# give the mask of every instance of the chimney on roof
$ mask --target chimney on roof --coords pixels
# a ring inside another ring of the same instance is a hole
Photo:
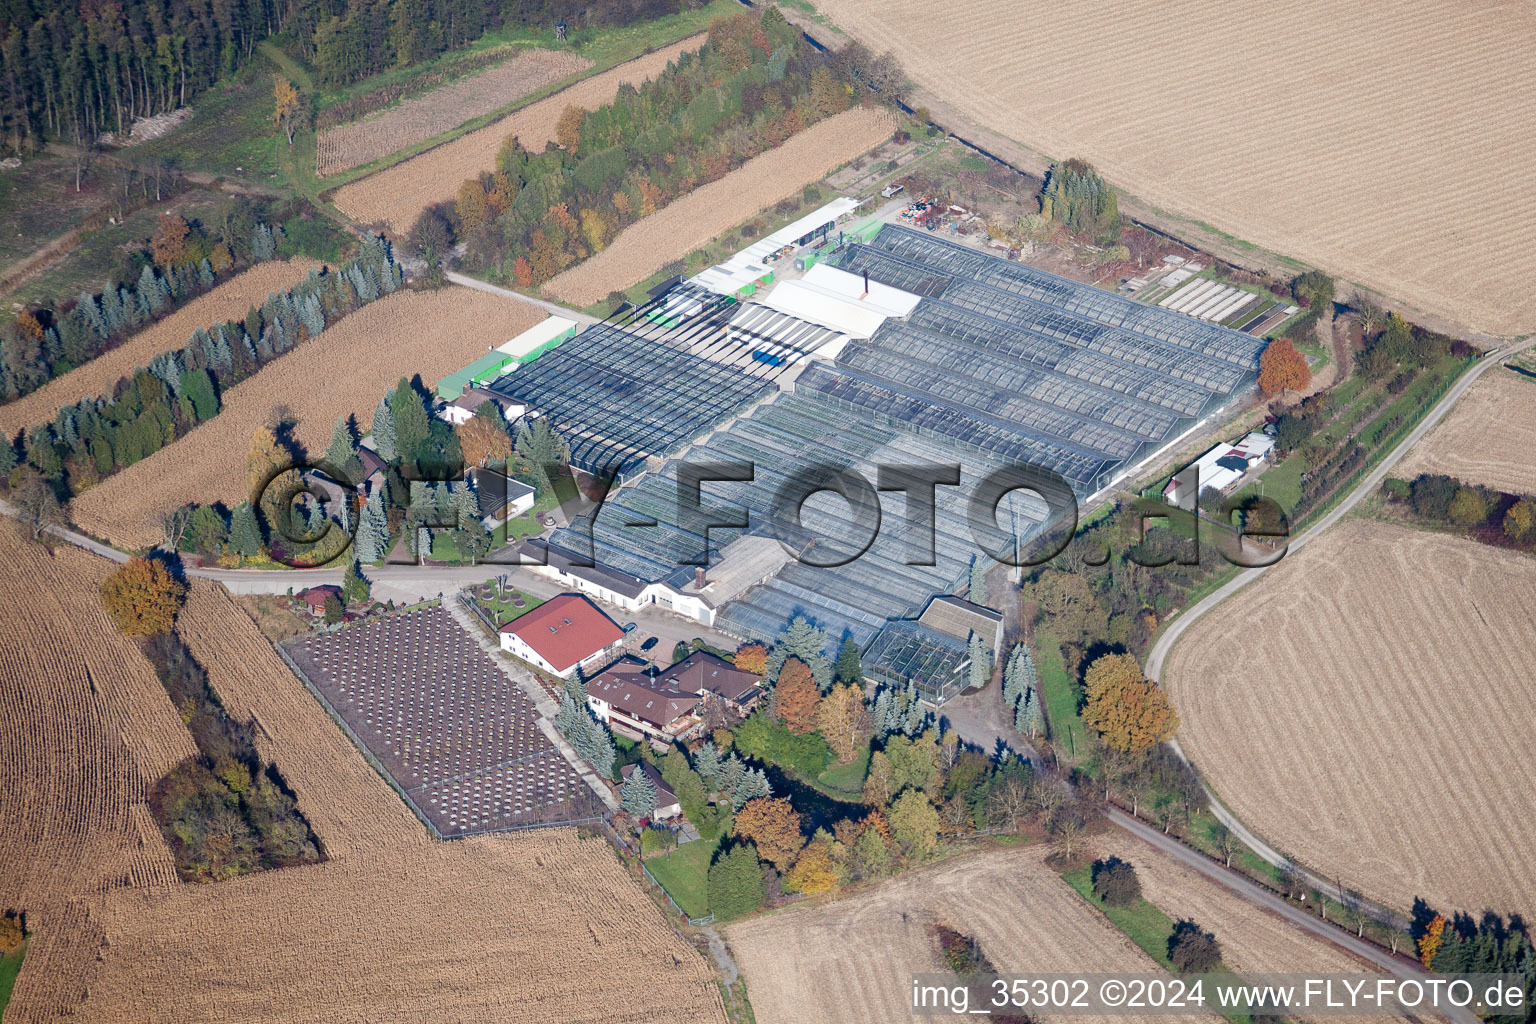
[[[695,568],[695,588],[701,591],[707,586],[707,577],[705,567],[700,566]]]
[[[869,291],[869,275],[867,269],[863,271],[864,289],[860,299],[867,298]]]

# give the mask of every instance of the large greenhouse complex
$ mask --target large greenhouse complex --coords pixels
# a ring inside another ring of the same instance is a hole
[[[1232,401],[1254,381],[1263,341],[906,228],[888,224],[866,242],[849,242],[830,261],[839,272],[919,298],[906,315],[888,316],[869,338],[851,338],[779,380],[740,358],[750,333],[728,328],[756,308],[708,309],[675,325],[662,345],[648,332],[601,324],[496,385],[553,419],[570,440],[575,464],[584,468],[624,466],[626,485],[612,495],[594,521],[580,520],[550,539],[554,548],[593,553],[598,562],[661,587],[715,625],[741,637],[771,640],[798,614],[827,630],[833,644],[851,635],[886,679],[898,681],[907,673],[934,700],[949,695],[923,683],[921,667],[963,656],[954,637],[940,636],[915,619],[932,595],[956,592],[980,550],[1026,546],[1072,503],[1064,487],[1009,493],[977,540],[967,505],[976,483],[1001,467],[1039,467],[1056,473],[1081,503]],[[775,497],[821,467],[852,470],[874,485],[883,466],[959,466],[959,486],[938,486],[932,540],[909,523],[902,494],[867,491],[850,501],[824,490],[805,501],[800,516],[772,521]],[[754,479],[705,484],[705,508],[747,511],[745,527],[711,526],[728,517],[681,510],[678,498],[679,453],[690,462],[752,463]],[[771,562],[762,578],[714,584],[695,577],[695,565],[707,561],[710,576],[730,580],[735,540],[774,537],[793,555]],[[782,314],[816,319],[793,305]]]

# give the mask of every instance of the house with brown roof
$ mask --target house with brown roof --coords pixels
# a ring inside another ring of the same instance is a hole
[[[586,597],[576,594],[561,594],[501,626],[499,632],[502,649],[535,666],[562,678],[571,678],[579,669],[612,656],[621,647],[625,634],[619,626]]]
[[[709,652],[700,650],[660,672],[657,679],[670,685],[682,692],[696,694],[705,705],[715,700],[735,716],[745,717],[755,708],[762,694],[761,681],[757,675],[737,668],[729,662]]]
[[[588,704],[594,715],[618,733],[636,739],[651,739],[666,744],[685,737],[701,725],[701,720],[696,712],[702,702],[699,695],[681,690],[672,681],[664,680],[656,667],[627,654],[587,681]]]

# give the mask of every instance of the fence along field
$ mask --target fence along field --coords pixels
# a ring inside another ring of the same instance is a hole
[[[174,765],[197,751],[146,658],[114,629],[100,605],[97,589],[113,565],[72,548],[62,547],[53,555],[21,538],[14,523],[0,522],[0,598],[7,607],[0,661],[0,908],[23,910],[34,936],[6,1017],[7,1024],[57,1015],[29,1013],[24,1007],[55,1007],[76,981],[61,963],[80,949],[93,955],[100,927],[73,898],[120,886],[178,886],[173,860],[145,803],[148,787]]]
[[[317,173],[323,177],[367,164],[515,102],[520,98],[593,66],[591,62],[573,53],[531,49],[515,55],[499,65],[411,99],[407,99],[381,113],[319,133],[317,140]]]
[[[221,587],[196,581],[178,627],[232,716],[255,719],[262,755],[277,761],[331,859],[315,866],[270,871],[219,884],[179,885],[153,822],[148,827],[167,888],[92,893],[91,860],[70,860],[51,847],[40,863],[60,866],[59,887],[80,883],[69,917],[49,916],[29,953],[6,1017],[7,1024],[58,1019],[111,1022],[403,1022],[486,1019],[547,1024],[596,1020],[669,1024],[724,1024],[724,1010],[704,959],[679,939],[602,839],[581,839],[572,829],[547,830],[445,843],[432,841],[399,799],[370,768]],[[27,656],[48,657],[36,636],[70,636],[69,656],[99,668],[98,686],[111,685],[130,652],[113,644],[94,591],[110,564],[71,550],[72,571],[52,576],[30,570],[6,575],[0,590],[21,613],[6,622],[34,627]],[[33,728],[29,710],[9,704],[16,643],[4,652],[7,741],[76,733]],[[121,780],[111,752],[92,748],[78,762],[104,791]],[[67,704],[37,709],[59,720],[92,702],[83,667]],[[163,703],[162,728],[186,734],[142,657],[142,681]],[[156,733],[141,718],[125,722],[127,738],[148,748]],[[190,752],[161,741],[151,775]],[[5,794],[18,784],[8,751],[0,775]],[[91,850],[112,851],[108,835],[93,834]],[[8,845],[16,815],[6,814],[0,830]],[[26,553],[0,544],[13,565]],[[53,608],[50,593],[69,593]]]
[[[1463,396],[1445,420],[1417,444],[1393,474],[1409,480],[1420,474],[1446,474],[1464,481],[1524,494],[1536,493],[1536,389],[1536,381],[1510,370],[1498,369],[1483,376]]]
[[[1536,46],[1536,9],[1515,3],[1467,4],[1452,0],[1312,1],[1281,5],[1212,5],[1199,0],[1133,0],[1109,10],[1092,0],[1070,0],[1044,8],[969,0],[946,5],[940,18],[926,0],[816,0],[816,7],[876,52],[893,50],[915,82],[961,114],[1055,159],[1080,156],[1093,162],[1107,178],[1148,203],[1292,257],[1467,327],[1503,336],[1536,329],[1536,310],[1527,297],[1536,267],[1536,141],[1514,127],[1536,121],[1536,93],[1529,88],[1529,55]],[[1430,211],[1445,210],[1447,193],[1454,195],[1454,227]]]
[[[365,306],[226,392],[223,411],[183,438],[82,493],[70,505],[75,522],[86,532],[128,549],[147,548],[160,540],[160,514],[187,503],[223,501],[231,507],[246,499],[244,461],[252,433],[278,413],[297,421],[296,438],[311,452],[323,454],[338,416],[354,415],[365,429],[380,398],[404,376],[419,374],[429,385],[542,319],[546,314],[533,305],[466,288],[450,287],[428,292],[401,291]]]
[[[1115,829],[1093,841],[1094,854],[1101,857],[1117,856],[1134,866],[1144,897],[1173,920],[1192,919],[1216,936],[1221,945],[1223,962],[1238,974],[1290,973],[1333,974],[1382,973],[1373,965],[1263,909],[1127,833]],[[1344,1017],[1331,1015],[1317,1018],[1289,1017],[1298,1021],[1317,1021],[1321,1024],[1366,1024],[1407,1017]]]
[[[496,155],[506,137],[516,136],[529,151],[541,152],[547,143],[554,141],[558,117],[569,104],[591,111],[612,100],[623,82],[638,84],[657,74],[682,53],[699,48],[707,38],[702,33],[595,75],[516,111],[509,116],[389,168],[339,188],[332,197],[339,211],[362,224],[384,223],[398,236],[408,232],[418,215],[429,206],[454,198],[462,181],[494,168]]]
[[[1536,794],[1523,767],[1535,690],[1530,609],[1536,605],[1536,561],[1469,541],[1356,519],[1331,529],[1199,621],[1176,645],[1162,676],[1183,722],[1180,743],[1228,809],[1272,845],[1295,855],[1319,874],[1404,909],[1419,895],[1443,911],[1536,913]]]
[[[717,180],[695,190],[622,231],[606,250],[552,279],[544,288],[549,294],[572,305],[587,306],[643,280],[670,261],[681,258],[757,212],[795,193],[888,138],[896,127],[893,118],[881,108],[854,108],[817,123]]]
[[[888,881],[863,894],[815,907],[790,910],[728,927],[725,935],[746,978],[755,1018],[761,1024],[874,1024],[923,1019],[911,1013],[912,974],[946,970],[927,928],[935,922],[975,938],[1000,973],[1156,973],[1162,969],[1078,895],[1043,860],[1046,851],[1037,846],[965,856]],[[1081,1018],[1073,1020],[1129,1021],[1135,1017]]]
[[[286,261],[266,261],[246,270],[204,293],[158,322],[132,335],[116,348],[46,384],[37,391],[0,407],[0,429],[8,438],[33,425],[52,422],[60,407],[110,393],[118,381],[164,352],[184,347],[194,331],[231,319],[242,319],[252,305],[259,307],[271,292],[279,292],[297,283],[320,264],[308,259],[298,258]]]

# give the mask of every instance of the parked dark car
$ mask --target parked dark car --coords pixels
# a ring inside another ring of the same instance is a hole
[[[643,651],[648,651],[655,647],[659,642],[659,637],[652,636],[642,643],[640,649]]]

